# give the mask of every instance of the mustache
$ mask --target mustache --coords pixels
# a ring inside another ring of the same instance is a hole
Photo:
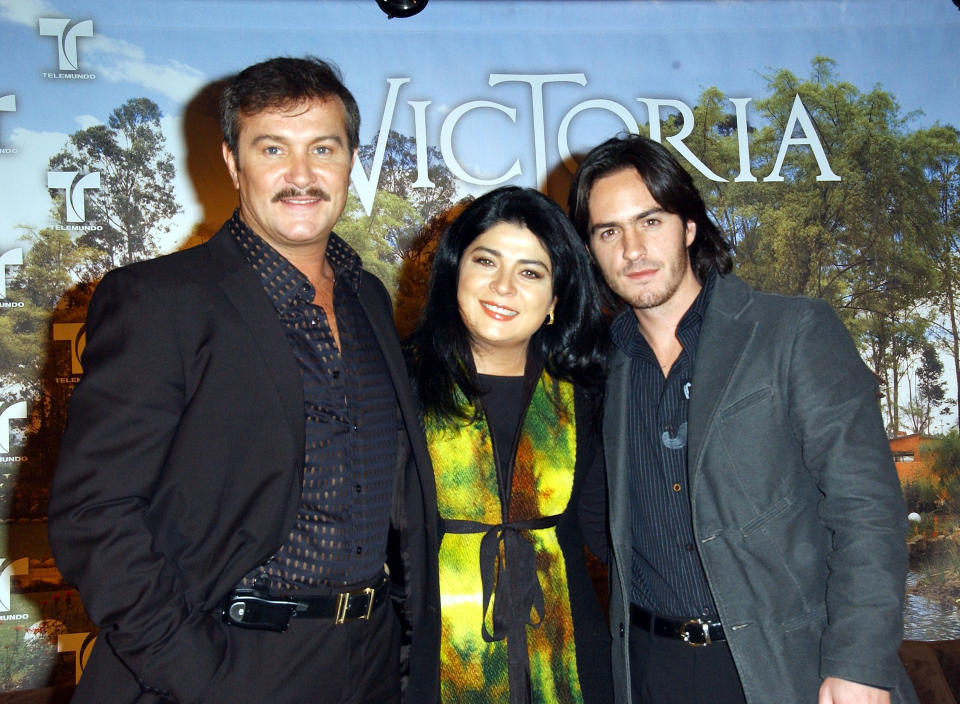
[[[272,198],[272,202],[278,202],[285,199],[303,197],[314,198],[326,201],[330,201],[331,197],[326,191],[319,187],[315,186],[303,189],[287,188],[276,193]]]
[[[652,268],[657,269],[661,268],[661,264],[662,263],[650,260],[638,261],[630,262],[620,270],[621,275],[626,275],[635,271]]]

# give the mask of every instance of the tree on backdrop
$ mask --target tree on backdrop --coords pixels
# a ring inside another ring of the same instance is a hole
[[[767,78],[768,95],[752,107],[761,120],[750,138],[751,170],[758,182],[735,182],[740,169],[734,119],[724,95],[714,87],[704,91],[694,109],[695,129],[684,141],[724,182],[717,182],[693,172],[710,211],[735,245],[737,273],[759,289],[793,295],[823,297],[838,311],[877,374],[883,379],[884,407],[891,432],[900,427],[899,387],[908,364],[920,351],[929,333],[926,309],[938,292],[937,254],[943,247],[942,230],[937,228],[938,212],[923,151],[925,130],[909,132],[908,127],[915,114],[903,114],[894,96],[876,87],[865,93],[833,76],[834,60],[815,56],[810,77],[802,81],[788,70],[778,70]],[[789,148],[780,172],[785,182],[768,181],[784,138],[801,136],[784,134],[797,94],[809,114],[833,171],[841,176],[842,184],[815,180],[821,171],[812,150],[804,145]],[[681,126],[675,117],[664,124],[665,135]]]
[[[58,339],[58,324],[82,325],[91,293],[99,278],[110,269],[157,254],[155,236],[169,231],[171,218],[180,210],[173,196],[174,157],[166,151],[159,107],[147,98],[130,99],[111,113],[106,125],[98,125],[72,133],[63,149],[49,159],[50,171],[74,171],[81,174],[100,173],[100,188],[86,190],[85,219],[92,226],[79,233],[59,227],[22,227],[22,238],[26,243],[22,266],[8,288],[7,299],[23,304],[0,316],[0,379],[4,386],[5,401],[26,401],[28,415],[22,451],[29,460],[20,465],[15,488],[25,517],[45,516],[47,487],[56,456],[75,374],[69,345],[82,342],[82,334],[68,340]],[[61,221],[66,208],[63,189],[51,189],[52,220]]]
[[[379,277],[391,293],[395,292],[398,270],[409,246],[419,232],[425,221],[449,208],[456,196],[456,181],[445,165],[437,148],[427,148],[427,173],[434,186],[430,188],[413,188],[417,175],[416,143],[414,139],[391,130],[387,137],[378,187],[370,214],[366,215],[358,198],[351,190],[343,215],[337,225],[336,232],[358,251],[366,268]],[[366,170],[370,169],[379,136],[375,136],[372,143],[359,146],[358,157]]]
[[[952,371],[956,385],[960,388],[960,316],[958,312],[960,293],[960,199],[960,134],[955,127],[938,125],[913,136],[916,146],[915,151],[922,155],[928,184],[931,190],[930,198],[934,201],[937,215],[934,260],[939,278],[932,301],[938,313],[931,321],[931,335],[952,360]],[[958,405],[956,420],[960,424],[960,405]]]
[[[344,212],[336,226],[335,232],[354,248],[360,256],[366,269],[377,276],[392,294],[395,290],[396,274],[402,256],[401,241],[407,241],[407,231],[418,229],[420,222],[418,213],[405,199],[391,192],[377,189],[371,213],[366,215],[358,198],[353,191],[349,192]]]
[[[0,321],[0,383],[21,395],[35,396],[38,391],[46,354],[51,322],[83,321],[87,303],[95,282],[89,278],[90,264],[103,259],[103,253],[73,240],[69,232],[54,228],[23,228],[21,239],[26,242],[23,264],[7,288],[7,299],[23,305],[6,310]]]
[[[944,366],[934,345],[924,340],[918,367],[912,380],[908,378],[910,395],[908,404],[901,409],[913,433],[929,435],[932,431],[932,423],[935,413],[948,414],[953,401],[947,399],[943,376]]]
[[[114,110],[105,125],[97,125],[72,133],[67,145],[48,162],[51,170],[100,173],[100,188],[87,191],[86,219],[104,229],[91,229],[79,238],[81,243],[105,252],[107,270],[156,255],[156,236],[169,231],[171,218],[182,209],[175,201],[173,189],[174,168],[172,155],[166,151],[160,121],[162,114],[158,106],[147,98],[133,98]],[[51,191],[52,198],[62,198],[62,190]]]
[[[456,180],[445,164],[439,148],[427,145],[426,153],[427,179],[434,185],[424,188],[413,186],[417,179],[417,144],[415,139],[392,130],[388,134],[385,147],[378,189],[392,193],[409,202],[416,210],[422,222],[443,211],[453,203],[457,195]],[[370,144],[359,146],[358,157],[366,169],[371,168],[379,135],[376,135]]]
[[[51,228],[24,228],[22,238],[27,244],[22,265],[7,288],[7,299],[23,305],[7,309],[0,319],[0,379],[5,390],[4,405],[12,401],[28,401],[24,440],[18,451],[29,460],[21,464],[14,483],[0,482],[4,495],[2,503],[13,518],[37,518],[45,516],[50,473],[55,465],[59,441],[65,421],[67,403],[72,386],[72,375],[70,347],[62,343],[54,344],[51,323],[83,321],[93,282],[84,279],[89,263],[104,255],[75,242],[66,230]]]

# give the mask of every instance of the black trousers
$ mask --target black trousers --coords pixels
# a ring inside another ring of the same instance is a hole
[[[630,661],[632,698],[633,704],[745,704],[745,698],[736,668],[726,641],[718,641],[703,647],[693,647],[679,640],[654,635],[647,629],[633,625],[630,632]]]
[[[399,624],[390,599],[376,607],[370,621],[357,620],[338,625],[327,619],[294,619],[285,633],[235,628],[230,629],[229,663],[228,674],[209,689],[205,702],[211,704],[398,704],[400,699],[399,674]]]

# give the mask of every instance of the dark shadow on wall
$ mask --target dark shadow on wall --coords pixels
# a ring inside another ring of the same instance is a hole
[[[208,240],[231,215],[237,204],[237,195],[225,166],[221,146],[223,139],[219,121],[219,100],[231,76],[207,84],[185,105],[182,121],[182,137],[186,152],[185,162],[188,176],[193,187],[195,200],[203,207],[202,222],[195,224],[188,238],[178,249],[184,249]]]
[[[434,253],[439,240],[449,226],[472,199],[467,197],[429,218],[424,224],[403,253],[397,275],[397,290],[394,317],[400,339],[404,340],[414,331],[425,303]]]

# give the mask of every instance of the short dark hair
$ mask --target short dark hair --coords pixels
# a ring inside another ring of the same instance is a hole
[[[623,170],[632,169],[638,173],[653,197],[665,211],[679,216],[683,222],[692,221],[697,225],[695,238],[689,249],[690,261],[698,280],[703,282],[712,270],[724,275],[732,270],[732,248],[707,213],[704,203],[690,175],[666,148],[654,140],[635,134],[613,137],[592,149],[581,162],[574,176],[569,193],[568,208],[571,218],[582,240],[589,245],[590,233],[589,199],[591,190],[598,179]]]
[[[540,361],[551,376],[588,386],[600,386],[604,376],[607,335],[599,303],[599,291],[590,270],[589,258],[572,225],[560,207],[548,197],[533,189],[508,186],[491,191],[470,203],[444,233],[436,249],[425,305],[418,326],[407,343],[412,375],[423,408],[445,419],[467,418],[466,410],[460,401],[464,395],[476,410],[480,394],[471,351],[470,335],[462,319],[457,302],[460,263],[465,251],[476,238],[499,223],[511,223],[529,229],[544,246],[550,258],[554,294],[558,300],[554,309],[554,325],[543,325],[532,335],[527,354]]]
[[[339,69],[333,64],[312,56],[302,58],[278,57],[248,67],[232,78],[225,89],[220,101],[220,119],[224,140],[236,157],[240,115],[253,115],[268,109],[284,108],[315,99],[324,100],[334,97],[339,98],[343,106],[345,127],[351,154],[359,145],[360,116],[356,100],[343,83]]]

